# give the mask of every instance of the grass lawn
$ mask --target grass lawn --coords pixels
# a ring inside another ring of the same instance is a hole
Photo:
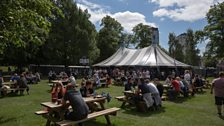
[[[191,97],[187,99],[180,99],[175,102],[171,102],[167,101],[163,102],[163,107],[160,111],[144,113],[137,112],[134,108],[130,108],[122,109],[118,112],[117,116],[111,116],[111,121],[113,126],[220,126],[224,125],[224,120],[219,118],[216,113],[216,108],[214,104],[214,99],[207,89],[206,93],[201,94],[197,94],[195,97]],[[34,112],[42,109],[40,103],[43,102],[50,101],[50,96],[49,92],[50,88],[46,80],[36,85],[30,85],[30,95],[18,96],[8,96],[0,99],[0,126],[44,126],[46,121],[45,119],[40,116],[35,115]],[[109,88],[101,88],[97,90],[98,93],[105,92],[109,92],[114,97],[122,95],[123,87],[116,86],[112,86]],[[106,125],[106,121],[104,117],[100,117],[93,121],[85,122],[85,126],[102,126]],[[122,103],[113,98],[110,103],[105,103],[105,107],[120,107]]]

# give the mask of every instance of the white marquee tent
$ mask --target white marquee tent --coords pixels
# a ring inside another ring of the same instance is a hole
[[[163,66],[172,67],[190,67],[190,65],[188,65],[176,60],[168,55],[159,48],[158,46],[154,45],[155,46],[151,46],[140,49],[136,49],[122,48],[122,47],[118,49],[116,53],[115,53],[110,57],[103,61],[92,66],[106,67],[113,66],[142,66],[159,67]]]

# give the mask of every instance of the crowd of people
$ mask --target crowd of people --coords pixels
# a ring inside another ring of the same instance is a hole
[[[54,71],[50,71],[48,77],[49,81],[55,80],[59,78],[66,80],[68,82],[67,86],[60,82],[53,84],[51,91],[52,102],[58,102],[62,103],[67,100],[71,101],[75,104],[83,104],[79,97],[97,96],[95,89],[101,85],[101,81],[102,79],[106,80],[106,85],[108,86],[112,84],[112,79],[116,83],[118,79],[124,87],[124,91],[134,91],[136,95],[131,99],[135,105],[140,101],[144,101],[148,109],[159,109],[162,105],[162,98],[164,91],[164,85],[168,86],[167,95],[171,101],[176,99],[179,95],[183,95],[185,97],[189,97],[190,93],[193,97],[196,92],[197,87],[203,87],[206,82],[201,76],[196,74],[192,74],[190,70],[185,70],[184,75],[176,75],[175,72],[171,72],[166,78],[166,73],[163,73],[165,82],[163,83],[160,82],[161,78],[159,80],[156,76],[154,72],[147,69],[135,70],[134,69],[128,70],[124,70],[117,68],[109,70],[105,69],[95,69],[92,76],[86,76],[82,79],[80,88],[78,89],[78,85],[74,73],[68,74],[62,71],[58,76]],[[17,83],[14,88],[25,88],[29,95],[29,88],[28,84],[37,83],[40,81],[40,75],[38,72],[34,74],[31,72],[27,72],[20,75],[14,73],[10,79],[11,82]],[[223,83],[224,74],[220,74],[220,78],[214,80],[211,92],[215,91],[215,102],[217,106],[218,114],[221,115],[221,107],[224,102],[224,95],[222,90],[224,81]],[[2,96],[5,87],[1,84],[4,82],[3,77],[0,76],[0,82],[1,94]],[[75,110],[72,114],[67,112],[66,118],[72,118],[76,114],[78,110],[74,109]],[[82,115],[78,117],[84,117],[86,116],[85,112],[87,108],[80,108]],[[88,105],[92,110],[97,109],[97,104]],[[108,94],[103,93],[101,94],[109,99],[112,97]],[[74,99],[78,99],[79,103],[75,103]],[[72,98],[71,94],[73,94],[75,98]],[[20,92],[23,94],[24,90]]]
[[[66,101],[70,101],[69,102],[72,107],[72,111],[69,109],[66,110],[65,115],[65,119],[74,120],[79,120],[85,118],[88,114],[90,110],[99,110],[99,105],[96,103],[86,103],[83,101],[83,97],[87,97],[91,96],[95,97],[99,94],[97,94],[93,85],[92,81],[84,78],[83,80],[82,78],[81,87],[79,88],[74,84],[70,82],[65,86],[59,80],[58,82],[53,84],[51,91],[52,102],[57,102],[55,103],[61,104],[62,103],[65,108],[68,108]],[[106,98],[108,102],[110,101],[111,97],[109,93],[105,94],[106,93],[102,93],[101,96]],[[81,125],[83,124],[78,124]]]
[[[11,76],[10,81],[11,84],[9,85],[3,85],[4,80],[3,77],[0,77],[0,96],[5,96],[7,93],[9,89],[14,89],[16,90],[11,90],[11,92],[15,92],[17,94],[19,91],[21,96],[22,95],[24,94],[24,90],[26,90],[27,94],[29,94],[29,88],[28,84],[37,84],[40,80],[40,75],[37,71],[35,74],[32,74],[32,72],[23,72],[23,73],[19,75],[16,73],[15,73]]]

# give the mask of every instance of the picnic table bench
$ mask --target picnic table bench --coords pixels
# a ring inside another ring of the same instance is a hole
[[[127,102],[128,103],[132,104],[133,102],[130,101],[130,98],[136,94],[132,91],[124,91],[124,96],[118,96],[114,98],[117,99],[117,100],[122,102],[121,108],[124,108]]]
[[[13,92],[12,93],[16,91],[19,91],[26,90],[26,88],[18,88],[20,87],[16,86],[16,83],[12,82],[3,82],[3,88],[2,86],[1,90],[3,93],[3,95],[7,95],[9,92]]]
[[[101,87],[106,87],[107,85],[106,78],[102,78],[101,77],[100,82]]]
[[[118,100],[118,101],[122,101],[123,102],[121,106],[121,108],[125,108],[124,107],[126,103],[127,102],[128,102],[125,96],[118,96],[114,98]]]
[[[121,109],[119,108],[118,108],[115,107],[111,108],[95,112],[88,114],[87,118],[81,120],[75,121],[69,120],[65,120],[57,122],[56,123],[57,125],[62,126],[67,126],[80,123],[83,122],[93,119],[97,118],[96,117],[108,115],[116,115],[117,111]],[[107,124],[110,125],[111,123],[109,119],[109,116],[108,118],[106,117],[105,117],[107,121]]]
[[[205,87],[202,86],[198,86],[200,87],[195,87],[196,92],[200,92],[198,91],[203,92],[203,88]]]
[[[63,125],[69,125],[79,123],[80,121],[83,122],[99,116],[105,116],[106,119],[108,124],[111,124],[109,116],[111,114],[116,114],[116,111],[120,110],[118,109],[120,108],[115,108],[105,109],[104,105],[106,98],[104,97],[95,97],[97,98],[91,97],[85,97],[84,100],[87,104],[88,106],[88,103],[92,103],[97,102],[100,104],[101,109],[100,109],[101,111],[94,112],[89,114],[87,118],[82,120],[77,121],[65,120],[64,121],[64,116],[65,110],[63,108],[62,104],[59,104],[51,102],[44,102],[40,104],[48,109],[47,110],[43,110],[37,111],[34,113],[37,115],[41,115],[45,118],[47,119],[46,126],[50,126],[52,121],[54,124]],[[59,117],[55,118],[54,115],[56,113],[58,113]],[[66,103],[69,104],[71,103]]]
[[[122,108],[124,108],[127,102],[128,103],[130,104],[128,105],[134,105],[136,107],[137,111],[143,112],[147,112],[147,107],[145,101],[139,101],[136,103],[133,99],[134,96],[136,95],[134,91],[128,90],[130,91],[124,91],[124,96],[118,96],[114,98],[118,100],[118,101],[122,101],[121,109]],[[139,94],[137,95],[142,95],[143,94]]]

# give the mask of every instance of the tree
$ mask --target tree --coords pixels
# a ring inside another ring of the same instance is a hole
[[[152,30],[150,26],[149,25],[145,25],[141,23],[137,25],[132,29],[132,30],[134,34],[133,41],[134,44],[137,44],[136,48],[143,48],[151,45],[152,43],[152,33],[151,29]]]
[[[127,48],[132,44],[133,40],[133,35],[131,34],[126,33],[122,33],[121,40],[119,40],[123,43],[120,43],[124,45],[121,45]]]
[[[184,58],[183,53],[182,48],[183,50],[183,48],[176,38],[176,35],[173,33],[169,33],[169,42],[168,40],[169,48],[169,54],[174,58],[179,61],[182,61],[183,63],[183,56]]]
[[[76,3],[73,2],[73,0],[57,0],[55,4],[60,8],[64,16],[57,16],[55,20],[52,20],[52,28],[47,42],[45,46],[44,44],[42,51],[45,53],[40,55],[45,56],[45,58],[51,64],[59,64],[70,65],[79,64],[79,59],[83,57],[84,56],[90,60],[90,63],[94,62],[99,55],[99,50],[96,45],[96,37],[97,33],[95,29],[95,27],[89,20],[90,15],[89,15],[87,10],[84,10],[84,11],[77,7]]]
[[[60,12],[56,6],[49,0],[1,0],[0,3],[0,39],[1,43],[0,44],[0,53],[3,57],[3,59],[7,59],[7,62],[11,63],[12,65],[16,65],[21,66],[26,64],[30,62],[30,60],[34,54],[38,51],[38,47],[42,45],[45,41],[47,37],[51,26],[50,19],[54,18],[53,12],[58,13]]]
[[[206,16],[208,24],[204,28],[204,33],[206,37],[207,37],[209,42],[207,46],[205,57],[205,59],[209,59],[205,62],[213,61],[217,61],[220,59],[224,58],[224,49],[223,51],[224,43],[224,2],[211,6],[211,7]],[[206,63],[209,65],[213,64],[214,66],[214,63],[210,62],[212,63]]]
[[[200,50],[198,49],[197,48],[198,40],[195,34],[192,29],[188,29],[186,35],[186,42],[185,49],[186,47],[185,59],[185,63],[196,66],[198,66],[200,62],[200,58],[199,54]]]
[[[122,42],[121,43],[122,32],[123,28],[120,23],[113,18],[109,16],[107,16],[103,18],[101,22],[101,27],[102,27],[99,32],[98,35],[97,41],[97,45],[100,50],[100,56],[98,60],[100,61],[105,59],[112,55],[118,48]]]

